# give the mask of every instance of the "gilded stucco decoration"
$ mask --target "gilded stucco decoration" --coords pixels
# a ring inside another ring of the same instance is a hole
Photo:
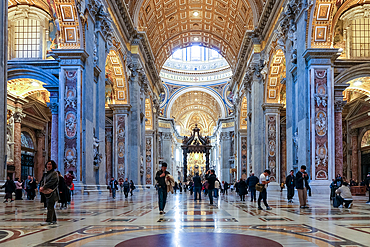
[[[174,118],[176,122],[181,128],[180,135],[190,135],[196,123],[204,135],[213,135],[213,127],[215,127],[217,123],[218,118],[220,118],[222,114],[221,112],[221,108],[215,98],[214,98],[209,94],[205,92],[197,91],[190,91],[178,97],[171,107],[170,112],[170,116]]]
[[[241,103],[240,118],[240,129],[247,129],[247,121],[248,115],[247,100],[245,96],[244,96]]]
[[[36,99],[44,103],[50,102],[49,101],[50,93],[42,86],[46,83],[44,83],[40,81],[32,79],[27,78],[24,78],[20,79],[13,79],[8,81],[7,85],[7,89],[8,93],[25,98],[29,96],[31,96]]]
[[[152,104],[150,99],[148,98],[146,98],[145,101],[145,129],[148,130],[152,130],[153,128]]]
[[[286,67],[285,58],[284,54],[282,50],[278,50],[273,56],[272,59],[266,85],[266,94],[265,98],[267,103],[278,103],[285,104],[286,100],[285,91],[285,87]]]
[[[75,2],[75,0],[34,0],[30,1],[24,0],[8,0],[8,6],[11,7],[19,5],[28,5],[37,7],[42,9],[50,14],[55,23],[57,29],[58,35],[58,39],[54,41],[56,48],[65,49],[76,49],[81,48],[81,37],[79,27],[79,16],[78,18]]]
[[[120,58],[114,50],[110,50],[110,51],[107,57],[105,68],[106,88],[105,98],[106,108],[110,104],[127,104],[128,101],[127,96],[127,89],[128,91],[125,74],[125,71]]]
[[[235,0],[225,2],[221,0],[172,0],[168,1],[146,0],[138,3],[142,2],[141,8],[136,18],[138,18],[137,22],[138,30],[145,31],[148,37],[153,53],[156,58],[156,64],[158,71],[167,59],[176,49],[187,47],[194,43],[218,50],[232,66],[236,64],[236,60],[245,34],[247,30],[253,30],[258,21],[258,17],[262,10],[265,1],[257,1]]]
[[[346,96],[345,99],[348,103],[351,100],[350,96],[350,92],[355,92],[360,93],[366,95],[370,97],[370,77],[360,77],[362,78],[355,79],[348,82],[350,86],[347,88],[346,89],[343,94]]]

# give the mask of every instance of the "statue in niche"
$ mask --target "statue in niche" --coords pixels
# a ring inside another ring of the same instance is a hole
[[[143,176],[144,174],[144,159],[142,155],[141,154],[141,158],[140,163],[141,161],[140,168],[140,176]]]
[[[298,129],[297,129],[293,136],[293,141],[295,149],[295,160],[294,160],[296,165],[298,165]]]
[[[12,136],[11,131],[8,127],[7,130],[7,162],[12,162],[13,160],[13,156],[11,150],[11,146],[14,145],[14,142],[12,142]]]
[[[99,169],[99,165],[100,165],[102,158],[102,154],[99,153],[99,142],[100,142],[98,138],[97,138],[95,134],[95,130],[94,128],[93,143],[93,151],[94,163],[94,167],[95,169]]]

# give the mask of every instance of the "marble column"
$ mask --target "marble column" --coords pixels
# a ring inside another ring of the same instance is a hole
[[[264,126],[264,114],[262,106],[264,102],[264,84],[261,79],[255,71],[252,78],[251,93],[252,97],[251,104],[252,115],[251,122],[251,140],[252,162],[252,169],[255,175],[259,175],[266,168],[265,163],[265,157],[264,153],[265,149],[264,144],[264,129],[261,127]]]
[[[129,86],[130,104],[131,106],[129,118],[128,145],[129,152],[128,163],[130,164],[127,168],[125,177],[132,179],[135,184],[138,184],[140,180],[141,153],[141,144],[142,140],[141,135],[141,123],[140,119],[141,115],[141,88],[140,84],[143,78],[143,74],[141,74],[141,70],[140,59],[137,54],[131,54],[131,62],[128,66],[131,73],[129,80]]]
[[[58,164],[58,154],[59,150],[58,145],[58,121],[59,113],[58,115],[59,104],[57,103],[50,103],[48,105],[51,110],[52,115],[51,128],[51,140],[50,147],[51,145],[50,155],[50,159],[53,160]]]
[[[310,164],[312,173],[311,178],[311,183],[314,193],[318,193],[329,186],[335,174],[335,130],[334,107],[335,98],[334,97],[334,74],[333,61],[339,56],[338,49],[307,49],[303,55],[306,61],[306,66],[309,77],[306,82],[310,86],[309,95],[309,114],[304,116],[310,117],[304,121],[310,123],[310,131],[299,129],[298,133],[299,137],[304,136],[309,132],[311,162]],[[301,155],[309,153],[301,147],[301,139],[299,139],[299,161],[301,161]]]
[[[359,181],[358,171],[359,167],[358,160],[359,162],[358,151],[358,129],[352,129],[350,130],[351,140],[352,149],[351,164],[351,169],[352,173],[351,178],[355,180]]]
[[[108,105],[113,111],[113,131],[112,154],[112,176],[119,180],[123,180],[127,178],[131,179],[128,174],[129,164],[129,145],[128,138],[129,134],[128,121],[129,117],[128,117],[131,106],[129,105]]]
[[[37,148],[36,153],[34,165],[34,175],[38,181],[40,181],[42,177],[44,169],[45,162],[44,158],[44,154],[45,146],[44,148],[45,140],[45,131],[43,130],[37,130],[36,135]]]
[[[112,175],[112,140],[113,142],[112,128],[106,128],[106,135],[105,133],[106,139],[106,147],[105,145],[106,151],[105,150],[106,155],[106,184],[108,184],[111,179]]]
[[[281,122],[280,135],[280,142],[281,148],[280,152],[281,158],[281,169],[280,176],[283,182],[285,179],[287,175],[287,166],[287,153],[286,155],[287,150],[286,131],[286,126],[285,122]]]
[[[16,111],[13,116],[14,120],[14,161],[15,171],[14,178],[18,177],[19,179],[21,175],[21,123],[22,119],[27,115],[24,114],[20,111]]]
[[[0,181],[6,179],[6,167],[4,170],[4,164],[6,163],[7,145],[7,84],[7,59],[8,39],[7,35],[8,27],[8,1],[1,1],[0,6],[1,15],[0,20],[0,81],[0,140]]]
[[[337,101],[334,103],[335,109],[334,115],[335,121],[335,176],[339,173],[342,177],[343,175],[343,135],[342,130],[343,132],[342,123],[342,117],[343,101]]]
[[[281,171],[280,162],[280,110],[283,106],[282,104],[268,103],[264,103],[263,107],[265,111],[265,146],[266,150],[265,159],[265,166],[271,171],[270,177],[270,181],[280,183],[280,169]]]
[[[252,108],[251,99],[251,86],[248,82],[247,84],[245,84],[246,95],[247,103],[247,148],[247,165],[246,163],[247,175],[249,175],[252,171],[253,173],[252,164],[252,157],[251,134],[252,136],[251,127]]]

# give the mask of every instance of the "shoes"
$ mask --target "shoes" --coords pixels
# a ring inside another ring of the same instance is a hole
[[[15,201],[13,200],[9,201],[11,202]]]
[[[353,204],[351,202],[348,206],[348,208],[352,208]]]
[[[310,207],[308,206],[304,206],[304,208],[308,209]]]
[[[300,206],[301,209],[304,209],[306,207],[304,206]]]
[[[51,224],[53,225],[57,225],[57,221],[52,221]]]
[[[258,210],[263,210],[263,208],[262,207],[258,207]]]
[[[41,226],[45,226],[53,224],[52,222],[44,222],[40,223]]]
[[[267,206],[266,210],[272,210],[272,208],[268,207]]]
[[[8,203],[8,200],[4,200],[3,204],[4,203]]]
[[[370,201],[367,201],[366,204],[370,204]]]
[[[160,215],[163,215],[164,213],[164,211],[160,211]]]

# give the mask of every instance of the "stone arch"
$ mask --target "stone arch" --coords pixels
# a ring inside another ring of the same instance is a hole
[[[28,78],[40,81],[44,83],[46,88],[49,87],[58,87],[59,83],[59,81],[55,76],[48,72],[44,70],[34,66],[22,65],[11,65],[9,66],[8,67],[8,80],[27,78]]]
[[[270,61],[269,68],[265,90],[265,103],[285,103],[285,98],[280,97],[285,93],[285,86],[282,82],[286,79],[286,71],[285,58],[284,54],[282,50],[277,50],[271,57]]]
[[[168,105],[166,111],[167,115],[166,113],[167,118],[171,118],[171,109],[174,102],[182,95],[188,92],[195,91],[199,91],[204,92],[212,96],[216,100],[219,105],[221,109],[221,116],[222,118],[226,117],[227,110],[226,109],[225,105],[224,105],[221,97],[211,90],[204,87],[200,87],[195,86],[191,87],[187,87],[178,91],[173,95],[171,97],[168,102]]]
[[[370,63],[365,63],[363,64],[358,65],[351,67],[351,68],[344,71],[335,77],[335,84],[344,84],[354,79],[360,78],[363,77],[370,77]]]
[[[106,59],[105,73],[106,83],[106,107],[109,104],[127,104],[129,101],[128,85],[127,80],[126,71],[121,58],[118,54],[118,52],[116,49],[112,48],[109,52]],[[109,89],[109,85],[112,88],[111,95],[107,95],[107,86]]]

